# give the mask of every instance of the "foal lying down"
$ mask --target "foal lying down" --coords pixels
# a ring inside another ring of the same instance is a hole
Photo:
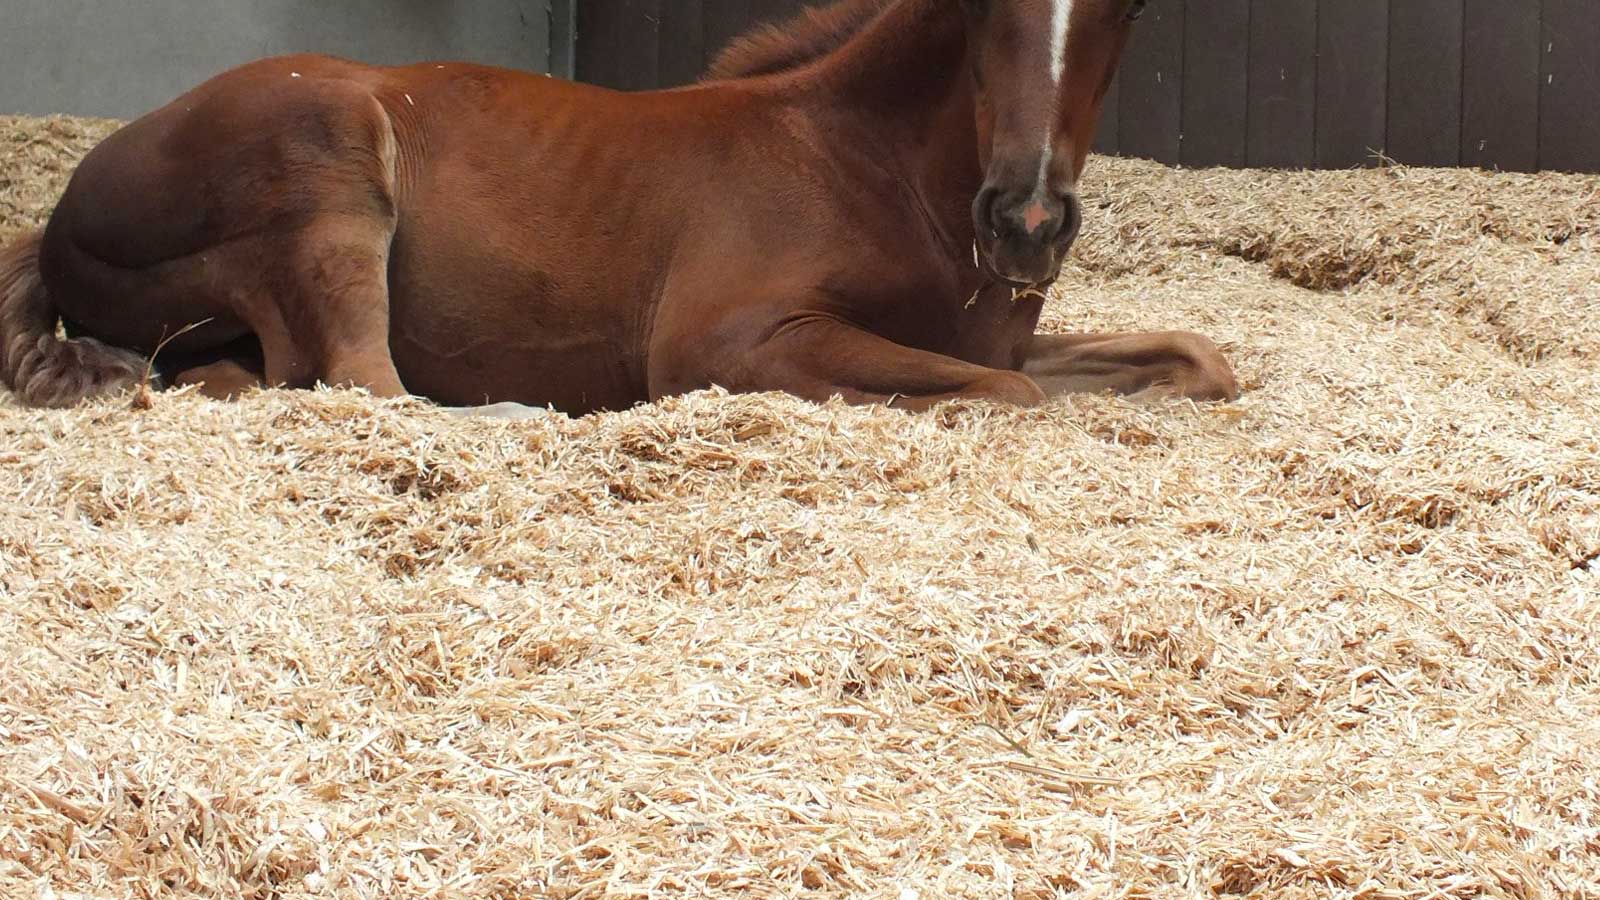
[[[1200,399],[1232,399],[1238,391],[1229,366],[1209,340],[1190,334],[1036,335],[1043,296],[1079,231],[1083,211],[1075,193],[1105,92],[1144,0],[848,0],[736,41],[700,85],[629,95],[529,74],[454,63],[383,69],[312,55],[264,60],[223,74],[110,136],[85,158],[45,228],[0,252],[0,379],[27,404],[58,407],[135,384],[159,345],[164,380],[224,397],[253,386],[353,385],[383,396],[415,394],[452,406],[523,404],[582,414],[711,386],[918,408],[956,397],[1034,405],[1057,391],[1157,392]]]

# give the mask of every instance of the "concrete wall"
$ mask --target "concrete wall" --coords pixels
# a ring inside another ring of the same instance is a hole
[[[462,60],[564,74],[570,71],[570,50],[571,0],[0,0],[0,113],[66,114],[131,118],[151,110],[226,68],[261,57],[293,52],[321,52],[376,63],[398,63],[427,60]]]

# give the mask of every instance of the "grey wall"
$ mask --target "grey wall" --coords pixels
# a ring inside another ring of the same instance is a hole
[[[0,0],[0,113],[60,113],[131,118],[159,106],[226,68],[261,57],[294,52],[328,53],[375,63],[400,63],[435,59],[472,61],[567,75],[571,66],[571,0]]]

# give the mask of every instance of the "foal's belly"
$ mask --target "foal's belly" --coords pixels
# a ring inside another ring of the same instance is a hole
[[[428,327],[409,328],[401,322],[392,330],[392,351],[399,374],[408,391],[450,406],[472,406],[506,402],[556,409],[574,415],[604,410],[624,409],[649,399],[630,382],[622,348],[602,339],[524,333],[492,339],[447,341],[428,336]]]
[[[407,255],[400,245],[391,273],[391,350],[399,374],[408,391],[448,405],[463,406],[507,402],[557,409],[572,414],[627,408],[650,399],[642,377],[643,361],[636,358],[626,331],[635,318],[625,303],[599,304],[595,298],[576,297],[530,260],[483,259],[470,252],[462,258]]]

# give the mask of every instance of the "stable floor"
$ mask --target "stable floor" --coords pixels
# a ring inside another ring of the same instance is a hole
[[[1093,160],[1085,240],[1046,315],[1054,330],[1194,329],[1230,352],[1248,394],[1231,407],[1073,397],[1030,412],[961,404],[920,415],[710,393],[589,420],[467,421],[351,393],[262,393],[232,404],[161,394],[147,410],[118,399],[67,412],[0,410],[0,896],[417,897],[1213,897],[1600,897],[1600,178],[1403,170],[1310,174],[1173,170],[1144,162]],[[0,119],[0,241],[42,218],[73,164],[110,123]]]

